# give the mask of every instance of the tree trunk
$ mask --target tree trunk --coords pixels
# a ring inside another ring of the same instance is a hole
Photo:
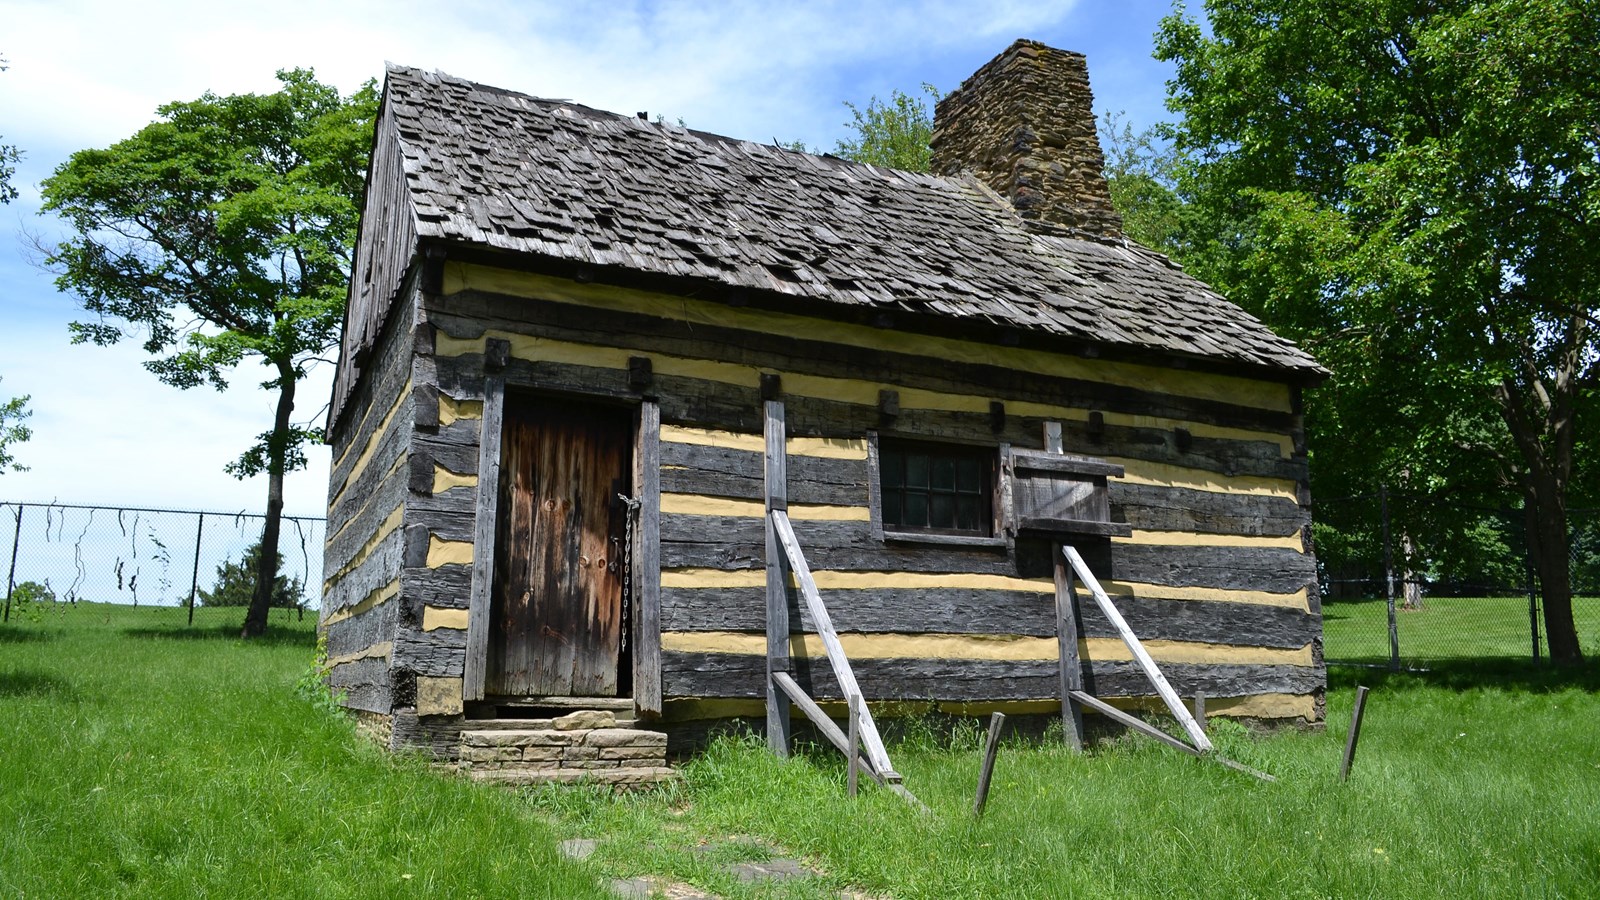
[[[1553,497],[1528,496],[1525,500],[1525,509],[1528,550],[1538,577],[1541,603],[1543,607],[1546,638],[1550,659],[1558,663],[1574,664],[1583,661],[1573,613],[1567,521],[1564,496]],[[1535,494],[1539,493],[1538,488],[1550,486],[1535,484]]]
[[[242,639],[265,634],[279,563],[279,544],[283,503],[283,486],[296,384],[293,369],[285,362],[279,365],[279,395],[272,434],[268,441],[268,493],[259,564],[254,592],[241,634]]]
[[[1417,554],[1417,549],[1414,541],[1408,531],[1403,531],[1401,537],[1403,599],[1402,608],[1413,611],[1423,609],[1423,600],[1419,575],[1412,569],[1412,563]]]

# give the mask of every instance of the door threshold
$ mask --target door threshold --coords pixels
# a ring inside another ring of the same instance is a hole
[[[633,698],[629,697],[510,696],[487,697],[480,703],[469,704],[467,718],[492,718],[503,717],[508,713],[518,714],[529,711],[556,712],[583,710],[602,710],[631,716],[635,708]]]

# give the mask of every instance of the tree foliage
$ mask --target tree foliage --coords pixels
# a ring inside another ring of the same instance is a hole
[[[108,345],[136,335],[151,358],[145,366],[163,382],[180,388],[225,387],[230,368],[252,358],[268,368],[263,386],[278,395],[273,424],[227,469],[238,477],[268,474],[267,520],[255,601],[246,619],[245,635],[261,633],[276,572],[283,475],[305,464],[304,445],[321,433],[292,419],[296,383],[338,340],[377,96],[372,82],[346,98],[302,68],[278,72],[281,89],[273,94],[207,95],[159,107],[159,119],[109,148],[77,151],[43,184],[44,208],[62,215],[75,234],[51,250],[46,261],[57,273],[58,288],[76,295],[90,317],[72,324],[73,341]]]
[[[0,402],[0,475],[7,471],[27,471],[27,467],[16,462],[12,450],[13,445],[25,442],[31,438],[32,434],[30,427],[23,423],[33,414],[27,407],[30,396],[25,395]]]
[[[256,576],[260,566],[263,544],[258,540],[252,544],[238,560],[229,560],[218,566],[216,580],[210,590],[200,589],[198,593],[201,605],[217,607],[245,607],[251,604],[255,590]],[[274,579],[270,604],[272,608],[297,608],[306,601],[302,581],[279,574]]]
[[[1420,5],[1410,0],[1251,0],[1206,4],[1209,32],[1181,11],[1163,21],[1156,56],[1177,64],[1168,105],[1184,117],[1174,132],[1176,148],[1193,161],[1182,186],[1207,229],[1185,255],[1191,269],[1311,348],[1336,374],[1308,405],[1314,470],[1354,490],[1385,478],[1411,491],[1455,490],[1520,498],[1543,596],[1552,657],[1581,658],[1571,617],[1566,512],[1570,497],[1591,482],[1578,425],[1593,406],[1600,346],[1594,335],[1600,268],[1600,91],[1600,18],[1584,0],[1455,0]]]
[[[933,107],[942,95],[931,84],[923,83],[920,97],[895,90],[887,103],[873,96],[863,109],[848,101],[844,102],[852,113],[852,121],[845,125],[853,131],[853,137],[838,141],[834,151],[836,155],[858,162],[918,172],[927,172],[931,164],[930,141],[933,129]]]

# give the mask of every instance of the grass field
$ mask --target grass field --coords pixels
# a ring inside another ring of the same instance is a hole
[[[5,626],[0,639],[0,897],[375,896],[591,897],[608,878],[656,872],[732,897],[832,897],[846,887],[880,897],[1332,897],[1593,896],[1600,879],[1600,753],[1600,666],[1564,671],[1448,665],[1419,673],[1362,672],[1373,688],[1355,774],[1342,785],[1336,773],[1355,683],[1334,672],[1326,730],[1257,737],[1229,722],[1212,723],[1223,752],[1279,776],[1269,785],[1141,741],[1124,740],[1079,757],[1052,746],[1010,744],[1001,752],[988,814],[977,822],[968,813],[979,761],[977,724],[947,745],[927,734],[890,749],[908,784],[934,811],[925,817],[877,789],[851,801],[836,754],[808,754],[780,763],[754,742],[726,741],[685,767],[686,782],[668,791],[619,797],[593,790],[510,791],[473,785],[370,748],[344,723],[295,691],[312,655],[309,624],[279,621],[267,640],[244,645],[229,636],[239,611],[190,633],[141,613],[80,607],[71,614]],[[779,851],[797,854],[825,874],[820,879],[767,886],[738,885],[720,863]],[[581,865],[559,859],[554,842],[567,837],[599,838],[597,854]]]
[[[1402,660],[1413,662],[1499,658],[1530,659],[1532,655],[1527,597],[1466,598],[1428,597],[1420,611],[1397,610],[1396,623]],[[1353,662],[1387,662],[1390,655],[1386,600],[1379,598],[1370,600],[1325,602],[1323,608],[1326,659]],[[1600,598],[1580,597],[1573,602],[1580,644],[1588,654],[1600,653]]]

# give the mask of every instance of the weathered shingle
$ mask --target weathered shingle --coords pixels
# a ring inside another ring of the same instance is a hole
[[[1003,200],[973,180],[910,173],[786,150],[505,91],[409,68],[390,67],[387,84],[388,113],[399,139],[419,237],[460,241],[576,262],[629,267],[646,273],[695,278],[837,304],[998,324],[1112,345],[1211,358],[1304,374],[1323,372],[1312,358],[1161,256],[1136,245],[1030,231]]]

